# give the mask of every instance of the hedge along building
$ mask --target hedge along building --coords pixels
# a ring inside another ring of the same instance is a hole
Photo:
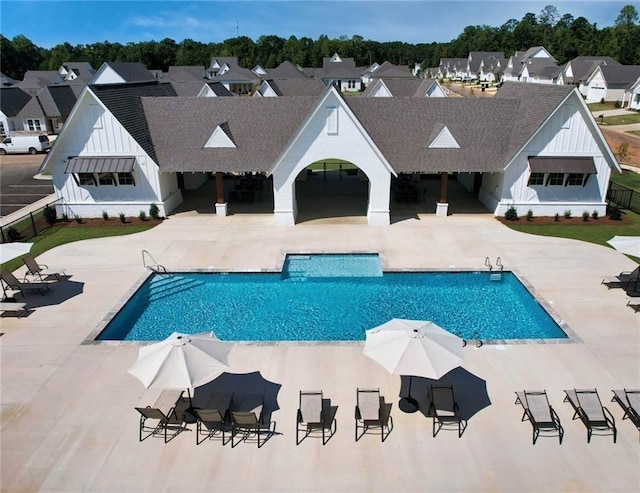
[[[211,197],[220,216],[228,213],[223,183],[224,173],[265,173],[273,178],[274,223],[294,225],[297,217],[296,180],[310,164],[329,159],[348,161],[357,167],[368,182],[367,219],[372,226],[390,224],[391,178],[401,173],[436,174],[440,176],[439,199],[433,210],[442,217],[448,215],[447,181],[451,175],[496,215],[502,215],[512,204],[522,213],[532,210],[535,215],[552,215],[567,210],[606,213],[605,196],[611,170],[620,168],[578,91],[566,86],[505,83],[494,98],[345,98],[331,85],[320,97],[237,98],[177,98],[170,85],[153,82],[89,85],[82,94],[41,169],[51,171],[56,192],[76,215],[98,218],[105,210],[111,215],[136,215],[154,202],[166,216],[182,202],[182,190],[199,188],[213,174],[216,178],[216,195]]]

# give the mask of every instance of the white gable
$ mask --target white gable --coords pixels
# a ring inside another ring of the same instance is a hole
[[[208,140],[204,146],[206,148],[235,148],[237,147],[230,137],[219,124],[214,130]]]
[[[330,62],[343,62],[337,53],[333,53],[335,54],[331,57]]]
[[[127,81],[119,74],[109,65],[105,63],[97,72],[91,82],[93,84],[105,84],[124,83]]]
[[[435,136],[427,146],[429,148],[453,148],[458,149],[460,147],[456,140],[451,133],[449,129],[445,125]]]
[[[217,97],[217,96],[213,90],[212,90],[208,84],[204,84],[203,87],[197,95],[197,97]]]
[[[370,93],[369,92],[369,97],[392,97],[391,93],[384,82],[382,80],[378,80],[375,84]]]

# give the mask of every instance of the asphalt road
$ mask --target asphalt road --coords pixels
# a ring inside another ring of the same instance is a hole
[[[10,155],[0,156],[0,217],[10,214],[54,192],[52,181],[48,179],[34,179],[45,156],[45,154],[35,155]]]

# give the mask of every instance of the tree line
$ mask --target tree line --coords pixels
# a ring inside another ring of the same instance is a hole
[[[167,38],[162,40],[123,44],[106,41],[84,45],[65,42],[48,49],[38,47],[22,34],[10,40],[0,34],[0,65],[3,74],[21,81],[27,70],[57,70],[64,62],[89,62],[96,70],[104,62],[140,62],[149,69],[167,70],[169,66],[208,66],[213,56],[236,56],[242,67],[251,68],[259,65],[265,68],[272,68],[287,60],[303,67],[321,67],[323,58],[337,53],[342,57],[354,58],[357,66],[367,66],[385,61],[400,65],[420,64],[422,68],[437,67],[441,58],[465,58],[470,51],[487,51],[504,52],[506,57],[533,46],[543,46],[562,64],[576,56],[587,55],[611,56],[623,64],[640,64],[640,28],[638,10],[632,5],[623,6],[613,26],[600,28],[583,17],[574,18],[571,14],[560,14],[555,6],[548,5],[537,14],[527,12],[521,20],[510,19],[499,27],[484,25],[467,26],[462,33],[450,42],[413,44],[402,42],[378,42],[355,35],[330,39],[324,34],[315,39],[292,36],[286,39],[273,35],[262,35],[256,41],[244,36],[227,39],[219,43],[205,43],[187,39],[180,42]]]

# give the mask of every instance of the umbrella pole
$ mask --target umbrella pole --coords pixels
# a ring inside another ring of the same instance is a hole
[[[410,375],[409,378],[409,385],[407,398],[411,398],[411,391],[412,379],[412,375]]]

